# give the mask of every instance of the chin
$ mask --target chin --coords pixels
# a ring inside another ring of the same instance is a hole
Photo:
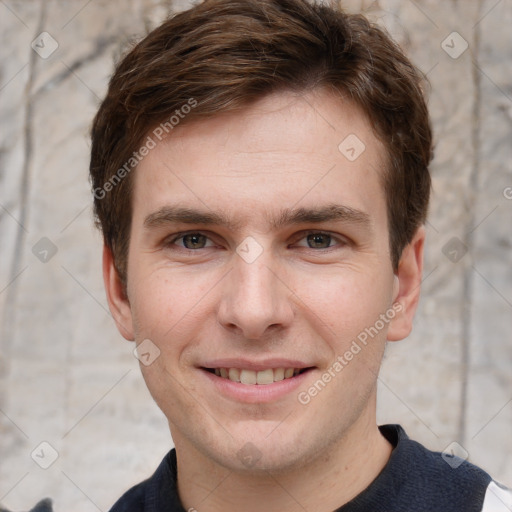
[[[305,454],[297,453],[296,449],[297,444],[293,447],[287,447],[283,450],[276,450],[274,446],[268,446],[262,450],[248,440],[236,453],[230,453],[220,457],[219,463],[231,471],[241,474],[264,476],[268,477],[271,474],[282,474],[291,472],[297,470],[305,465],[308,458]]]
[[[283,424],[270,422],[255,422],[251,427],[245,423],[235,432],[231,432],[233,436],[232,441],[229,446],[219,447],[214,454],[210,447],[208,456],[219,464],[236,473],[260,474],[268,477],[269,473],[276,474],[290,472],[303,466],[313,458],[313,453],[318,451],[319,447],[315,450],[307,448],[308,444],[307,436],[302,433],[288,429]]]

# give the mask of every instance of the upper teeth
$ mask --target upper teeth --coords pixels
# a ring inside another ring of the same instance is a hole
[[[218,376],[229,379],[235,382],[240,382],[244,384],[251,385],[257,384],[261,385],[268,384],[286,379],[298,374],[301,369],[289,368],[279,368],[273,369],[271,368],[260,371],[255,371],[246,369],[228,368],[216,368],[214,373]]]

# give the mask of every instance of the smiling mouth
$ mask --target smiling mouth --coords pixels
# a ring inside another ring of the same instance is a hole
[[[202,368],[218,377],[247,385],[266,385],[292,378],[296,376],[312,369],[312,367],[307,368],[271,368],[259,371],[249,370],[250,369],[227,368]]]

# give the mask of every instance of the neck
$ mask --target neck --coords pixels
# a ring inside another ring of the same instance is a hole
[[[241,474],[219,465],[199,452],[182,438],[175,440],[178,459],[178,491],[185,510],[204,512],[229,512],[243,510],[247,512],[260,512],[263,498],[266,512],[302,512],[307,509],[319,512],[331,512],[347,503],[365,489],[381,472],[391,455],[392,447],[379,431],[373,413],[373,421],[369,422],[370,418],[361,417],[335,445],[328,446],[305,466],[283,473]]]

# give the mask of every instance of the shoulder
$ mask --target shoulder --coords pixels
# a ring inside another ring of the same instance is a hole
[[[144,505],[146,490],[149,480],[146,481],[142,482],[125,492],[113,506],[110,510],[110,512],[144,512]]]
[[[177,499],[177,494],[175,493],[176,471],[176,456],[174,448],[164,458],[152,476],[131,488],[123,494],[119,500],[113,506],[109,512],[147,512],[159,510],[158,503],[162,500],[161,492],[167,492],[171,494],[172,499]],[[169,498],[162,501],[169,503]]]
[[[396,441],[395,449],[390,460],[393,470],[390,476],[395,484],[400,483],[395,488],[398,496],[397,502],[404,503],[416,503],[418,509],[427,510],[433,510],[475,512],[496,512],[488,504],[498,499],[496,493],[503,492],[508,492],[494,483],[490,475],[480,468],[448,451],[442,452],[431,451],[419,443],[408,438],[402,428],[397,425],[388,425],[381,428],[382,433],[389,439],[394,436]],[[510,510],[504,507],[503,512]]]

